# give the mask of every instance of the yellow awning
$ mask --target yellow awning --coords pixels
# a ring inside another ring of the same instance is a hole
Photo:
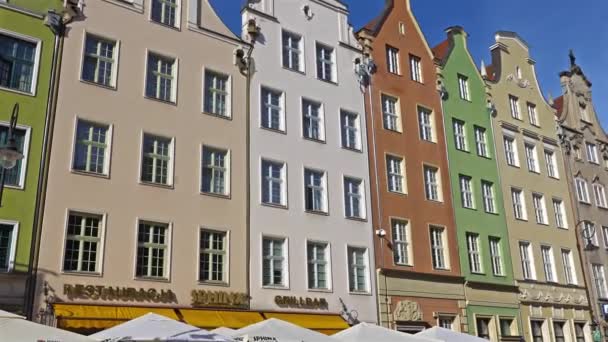
[[[327,335],[332,335],[350,327],[346,321],[341,316],[337,315],[313,314],[278,313],[264,312],[263,315],[267,318],[276,318],[299,326],[305,328],[318,331]]]
[[[207,310],[185,309],[181,309],[179,310],[182,315],[185,322],[191,325],[206,329],[213,329],[219,327],[225,327],[233,329],[238,329],[265,320],[258,312],[230,311],[217,311]]]
[[[173,309],[167,308],[126,307],[116,306],[75,305],[63,304],[53,304],[56,315],[58,327],[64,329],[106,329],[143,315],[150,312],[167,317],[172,319],[179,320]]]

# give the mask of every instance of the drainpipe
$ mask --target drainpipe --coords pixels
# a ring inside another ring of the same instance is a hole
[[[34,316],[34,303],[36,295],[36,282],[37,278],[40,242],[42,230],[46,192],[48,184],[48,179],[50,156],[57,104],[59,77],[59,71],[61,67],[61,59],[64,41],[63,36],[66,24],[72,18],[65,22],[61,15],[50,10],[45,19],[45,25],[49,26],[54,35],[54,45],[50,78],[44,128],[41,158],[39,166],[39,171],[34,218],[27,277],[25,289],[24,304],[25,311],[28,320],[33,320]]]

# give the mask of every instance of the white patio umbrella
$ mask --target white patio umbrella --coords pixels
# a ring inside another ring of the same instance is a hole
[[[210,331],[212,332],[221,335],[230,337],[231,335],[232,337],[233,333],[237,330],[225,327],[220,327],[212,330]]]
[[[233,341],[228,338],[163,316],[152,313],[147,314],[124,323],[89,336],[98,341],[110,341],[114,342],[123,341],[142,341],[171,341],[175,342],[188,341],[213,342],[219,341],[226,342]]]
[[[417,336],[400,332],[375,325],[366,323],[361,323],[348,329],[332,335],[333,338],[339,341],[350,342],[367,342],[371,341],[394,342],[428,342],[432,341],[439,342],[436,340]]]
[[[290,323],[277,319],[272,318],[267,320],[251,325],[235,331],[232,335],[235,341],[251,342],[255,341],[274,342],[335,342],[336,340],[328,336],[312,330],[306,329]]]
[[[436,340],[454,342],[488,342],[487,340],[474,336],[467,334],[456,332],[448,329],[437,327],[430,328],[414,335],[418,337],[431,338]]]
[[[70,332],[28,321],[24,317],[0,310],[0,341],[23,342],[51,341],[62,342],[91,342],[96,341],[91,338]]]

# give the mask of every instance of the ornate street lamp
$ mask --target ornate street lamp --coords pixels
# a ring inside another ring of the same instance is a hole
[[[1,171],[0,178],[0,208],[2,204],[2,198],[5,182],[6,171],[14,168],[19,160],[23,159],[24,155],[19,151],[14,134],[17,122],[19,111],[19,104],[15,103],[11,116],[8,135],[7,136],[7,143],[0,147],[0,165]]]

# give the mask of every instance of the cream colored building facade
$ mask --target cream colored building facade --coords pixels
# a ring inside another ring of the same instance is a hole
[[[216,306],[248,309],[246,210],[246,79],[235,64],[235,52],[248,46],[224,26],[207,1],[181,0],[174,7],[165,1],[147,0],[88,0],[84,12],[86,19],[71,26],[65,40],[56,122],[53,133],[51,162],[38,265],[35,312],[44,310],[43,320],[52,312],[62,328],[101,329],[104,324],[69,323],[68,318],[79,319],[78,305],[99,305],[97,320],[105,317],[104,311],[140,307],[199,307]]]
[[[531,58],[528,45],[523,39],[513,32],[497,32],[496,44],[491,47],[492,64],[482,71],[490,88],[491,101],[495,107],[493,126],[497,150],[497,157],[505,201],[505,206],[515,277],[520,290],[520,306],[524,339],[531,341],[541,338],[545,341],[563,340],[572,341],[579,337],[591,340],[589,304],[585,289],[585,281],[581,272],[576,234],[579,229],[573,213],[561,149],[558,142],[554,112],[543,96],[535,72],[535,61]]]

